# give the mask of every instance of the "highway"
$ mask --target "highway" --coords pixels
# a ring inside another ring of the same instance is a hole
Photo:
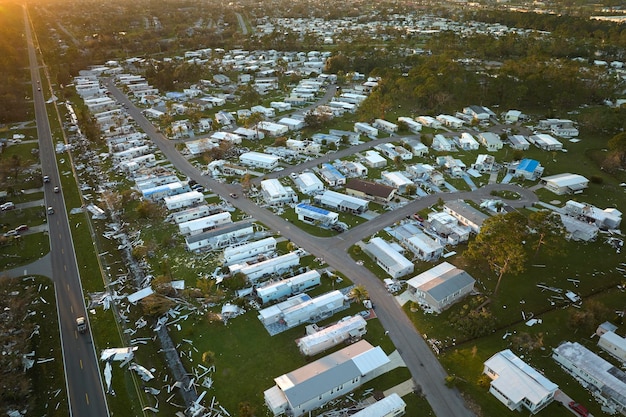
[[[34,105],[42,169],[43,174],[49,176],[51,180],[44,188],[45,206],[54,208],[54,214],[48,214],[47,218],[50,241],[51,276],[55,284],[55,289],[65,373],[65,377],[70,411],[70,416],[108,417],[109,413],[106,401],[91,333],[79,334],[76,328],[76,318],[82,316],[87,317],[80,278],[62,189],[58,194],[53,192],[53,186],[60,186],[60,178],[55,155],[54,146],[45,103],[45,96],[51,96],[51,90],[46,92],[41,78],[37,56],[38,44],[34,41],[27,9],[24,6],[24,19],[33,89]]]
[[[376,308],[376,313],[405,362],[416,384],[425,396],[438,417],[466,417],[473,416],[457,390],[446,387],[444,381],[446,373],[436,357],[394,298],[384,287],[380,278],[364,267],[356,264],[346,252],[350,246],[385,227],[435,203],[441,198],[445,201],[460,198],[477,200],[490,197],[490,190],[511,190],[520,194],[522,198],[508,203],[515,207],[529,206],[538,200],[533,192],[515,185],[503,184],[492,184],[472,192],[441,193],[417,199],[398,209],[386,212],[369,221],[333,238],[314,237],[269,211],[261,208],[245,197],[239,184],[225,184],[206,177],[175,149],[175,143],[165,138],[140,111],[110,80],[104,83],[115,99],[127,106],[130,114],[136,122],[180,172],[228,200],[232,205],[249,214],[271,229],[276,231],[310,253],[322,258],[332,268],[343,273],[355,284],[365,286]],[[268,175],[273,177],[303,170],[303,164]],[[328,156],[308,163],[312,166],[326,161]],[[230,193],[241,194],[242,198],[234,199],[228,197]],[[344,150],[334,156],[343,156]],[[367,147],[374,145],[368,141]],[[355,152],[351,147],[347,152]]]

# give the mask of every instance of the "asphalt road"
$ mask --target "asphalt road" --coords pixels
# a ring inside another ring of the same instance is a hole
[[[76,331],[76,318],[80,316],[87,317],[80,278],[62,190],[58,193],[53,193],[53,187],[60,184],[60,180],[44,96],[49,96],[52,92],[43,90],[36,51],[37,46],[33,41],[29,17],[25,6],[24,17],[29,54],[30,68],[32,81],[35,113],[40,152],[40,159],[43,173],[50,176],[52,182],[45,184],[44,192],[46,207],[54,207],[55,214],[48,214],[48,221],[50,241],[50,260],[52,269],[49,273],[55,283],[55,291],[57,304],[70,416],[108,417],[109,413],[104,393],[95,350],[90,332],[82,335]]]
[[[511,184],[492,184],[472,192],[441,193],[419,198],[396,210],[385,212],[377,217],[333,238],[314,237],[269,211],[261,208],[245,197],[239,184],[225,184],[206,177],[175,149],[175,144],[156,131],[152,124],[112,82],[105,84],[115,99],[127,105],[129,113],[164,154],[180,172],[228,200],[234,206],[251,215],[272,230],[280,231],[282,237],[289,239],[310,253],[322,258],[330,267],[343,273],[355,284],[365,286],[376,308],[376,313],[389,336],[400,353],[418,387],[424,394],[438,417],[464,417],[474,415],[466,406],[458,391],[445,386],[444,381],[446,373],[435,355],[403,311],[395,299],[384,287],[380,278],[364,267],[356,264],[346,252],[349,247],[366,237],[407,216],[436,203],[440,198],[445,201],[459,198],[479,201],[484,198],[491,198],[490,190],[509,190],[518,192],[522,198],[509,203],[515,207],[527,206],[537,201],[537,197],[529,190]],[[341,157],[373,146],[373,141],[335,153],[332,158]],[[284,176],[291,172],[303,169],[304,163],[280,172],[272,173],[266,177]],[[311,167],[326,161],[328,156],[306,164]],[[242,198],[234,199],[229,197],[230,192],[240,194]],[[399,138],[391,137],[380,141],[391,141]]]

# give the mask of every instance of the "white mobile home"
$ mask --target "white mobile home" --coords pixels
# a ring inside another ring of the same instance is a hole
[[[268,169],[272,169],[277,167],[280,160],[280,158],[276,156],[263,153],[255,152],[247,152],[239,155],[239,160],[242,164],[259,168]]]
[[[251,260],[259,257],[268,255],[276,250],[276,238],[271,237],[247,243],[236,244],[225,249],[223,254],[225,263],[230,264]]]
[[[301,129],[305,127],[305,122],[302,120],[292,118],[284,117],[279,120],[278,123],[282,125],[287,126],[288,130],[293,131],[301,130]]]
[[[373,150],[367,150],[363,159],[365,164],[372,168],[379,168],[383,167],[387,165],[387,160],[377,152]]]
[[[578,343],[564,342],[553,350],[552,358],[586,388],[592,392],[595,398],[603,404],[614,409],[619,412],[626,409],[626,374],[625,372]]]
[[[582,192],[588,185],[589,179],[577,174],[563,173],[564,174],[559,174],[541,178],[541,182],[545,187],[547,189],[559,195],[572,193],[577,194]]]
[[[360,315],[346,317],[333,324],[321,329],[314,325],[307,326],[307,336],[301,338],[296,341],[298,347],[303,355],[310,356],[315,355],[349,340],[359,340],[366,332],[367,321]]]
[[[283,186],[278,179],[270,179],[261,181],[261,191],[265,201],[270,204],[280,204],[297,202],[298,197],[291,187]]]
[[[470,134],[466,132],[465,132],[463,133],[462,133],[460,138],[458,138],[457,143],[460,149],[465,150],[478,150],[479,148],[479,144],[477,140]]]
[[[415,119],[423,125],[427,127],[435,129],[439,129],[442,127],[442,123],[438,120],[430,116],[420,116]]]
[[[418,259],[430,262],[435,261],[443,255],[443,246],[438,241],[433,239],[424,233],[420,229],[414,228],[416,229],[412,235],[405,238],[402,242],[406,248],[413,252]]]
[[[275,116],[275,109],[273,108],[269,108],[259,105],[255,106],[254,106],[250,109],[252,113],[259,113],[263,115],[268,118],[276,117]]]
[[[415,184],[400,171],[394,171],[392,172],[382,172],[381,176],[384,182],[397,189],[400,194],[406,192],[407,185],[408,186]]]
[[[412,262],[407,259],[387,242],[381,238],[377,237],[374,237],[364,246],[363,250],[367,254],[386,272],[393,278],[399,278],[413,272],[414,266]]]
[[[433,150],[445,152],[450,152],[452,149],[452,142],[441,134],[436,134],[433,138],[432,144],[431,147]]]
[[[282,124],[275,123],[267,121],[260,121],[256,126],[257,129],[263,131],[268,135],[274,137],[284,135],[288,133],[289,129],[288,127]]]
[[[383,119],[375,119],[373,126],[374,127],[384,131],[388,133],[394,133],[398,131],[398,125],[390,122]]]
[[[571,216],[576,217],[588,222],[592,222],[600,228],[605,229],[618,229],[621,223],[622,213],[615,208],[601,209],[589,204],[569,200],[564,207],[567,214]]]
[[[520,411],[525,408],[535,415],[553,401],[558,386],[552,382],[539,372],[525,363],[508,349],[497,353],[485,362],[483,373],[491,378],[489,392],[510,409]]]
[[[362,133],[371,138],[374,138],[378,136],[378,129],[377,129],[369,124],[364,122],[358,122],[354,124],[354,131],[357,133]]]
[[[298,220],[311,224],[320,224],[326,226],[332,225],[338,222],[338,214],[334,212],[330,211],[304,203],[301,203],[296,206],[295,212],[298,216]]]
[[[611,355],[620,361],[624,364],[626,364],[626,339],[622,337],[611,331],[605,333],[601,335],[598,341],[598,346]]]
[[[255,290],[257,296],[263,305],[273,301],[277,301],[285,297],[289,297],[295,294],[301,293],[316,286],[320,285],[321,275],[315,270],[311,270],[293,277],[278,281],[270,282],[260,287]]]
[[[178,224],[179,232],[184,235],[196,235],[225,224],[232,223],[230,212],[222,212],[219,213],[188,221]]]
[[[215,210],[206,205],[203,205],[173,213],[171,217],[174,222],[178,224],[210,215]]]
[[[183,183],[179,181],[171,183],[160,185],[154,187],[148,188],[141,190],[143,198],[147,199],[151,201],[158,201],[164,197],[176,195],[192,191],[187,183]]]
[[[359,214],[367,211],[368,205],[368,201],[337,192],[327,190],[320,194],[315,196],[314,199],[317,203],[323,206],[332,208],[340,211],[349,212],[355,214]]]
[[[197,191],[192,191],[185,193],[181,194],[167,197],[164,198],[165,205],[168,210],[175,210],[200,204],[200,203],[204,202],[204,195]]]
[[[414,277],[407,281],[408,291],[412,299],[417,302],[424,304],[437,313],[441,312],[473,291],[475,279],[466,272],[446,262],[444,262]]]
[[[478,139],[483,146],[489,151],[496,151],[502,149],[504,143],[500,140],[499,136],[494,133],[490,132],[484,132],[478,134]]]
[[[404,123],[411,132],[416,133],[420,132],[422,129],[422,124],[416,121],[409,117],[399,117],[398,120],[399,123]]]
[[[153,153],[149,153],[151,154],[142,155],[127,161],[123,161],[119,164],[119,168],[124,171],[130,173],[135,172],[144,167],[149,167],[154,166],[156,161],[156,157]]]
[[[298,188],[302,193],[310,195],[318,193],[324,191],[324,185],[320,179],[312,172],[304,172],[294,179],[294,182]]]
[[[300,261],[300,252],[289,252],[287,254],[249,265],[241,264],[229,266],[231,273],[241,272],[247,277],[250,282],[254,283],[261,278],[279,274],[291,268],[299,265]]]
[[[529,137],[529,141],[539,148],[543,150],[554,151],[563,149],[563,144],[549,134],[536,134],[538,135],[533,135]]]
[[[528,150],[530,145],[530,144],[523,135],[511,135],[507,137],[507,138],[511,147],[512,148],[518,150]]]
[[[471,228],[474,233],[478,234],[483,223],[489,216],[483,213],[471,206],[461,200],[453,200],[445,203],[443,208],[445,212],[453,216],[462,224]]]
[[[265,136],[263,132],[253,129],[248,129],[243,127],[239,127],[232,133],[234,133],[244,138],[249,140],[253,140],[264,139]]]
[[[290,328],[303,323],[318,321],[324,318],[330,317],[334,312],[344,306],[345,299],[342,293],[338,290],[334,290],[312,299],[308,294],[302,294],[291,297],[285,301],[260,310],[258,317],[264,326],[281,323]]]
[[[205,249],[208,250],[214,250],[235,244],[241,240],[250,237],[254,232],[254,226],[249,222],[239,222],[237,223],[231,223],[207,232],[193,236],[189,236],[185,238],[187,249],[193,251]]]
[[[346,177],[333,166],[329,163],[323,163],[319,171],[319,174],[326,183],[332,187],[340,186],[341,185],[345,185],[346,181]]]
[[[148,154],[150,152],[150,148],[148,145],[144,145],[125,150],[120,152],[116,152],[112,154],[112,158],[115,163],[118,163],[124,161],[128,161],[134,158]]]
[[[462,127],[464,123],[464,121],[456,117],[449,115],[443,114],[436,116],[436,119],[444,125],[451,128],[457,129]]]
[[[288,413],[294,417],[298,417],[318,409],[329,401],[349,393],[380,374],[384,368],[390,361],[380,346],[375,348],[366,341],[362,340],[356,343],[309,364],[274,379],[276,385],[264,392],[265,403],[274,416]]]

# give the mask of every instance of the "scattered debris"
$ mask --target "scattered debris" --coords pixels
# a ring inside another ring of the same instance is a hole
[[[151,371],[154,371],[154,369],[150,371],[145,368],[142,366],[135,363],[134,364],[133,362],[129,368],[130,370],[134,370],[141,378],[144,382],[148,382],[154,378],[154,376]]]
[[[580,296],[573,292],[568,290],[567,292],[566,290],[565,296],[573,303],[578,303],[581,301],[582,301]]]
[[[133,304],[148,296],[153,294],[154,292],[151,287],[147,287],[132,294],[127,296],[128,301]]]
[[[138,347],[134,346],[133,347],[119,348],[114,348],[104,349],[101,354],[100,360],[105,361],[125,361],[129,359],[134,357],[134,353],[132,353],[138,349]]]
[[[542,319],[532,318],[534,319],[527,320],[525,324],[530,327],[534,326],[536,324],[542,324]]]

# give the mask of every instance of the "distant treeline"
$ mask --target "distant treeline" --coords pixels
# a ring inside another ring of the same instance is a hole
[[[0,123],[8,123],[26,120],[30,109],[30,104],[24,99],[25,95],[31,95],[31,87],[27,83],[31,77],[28,68],[28,58],[24,34],[24,27],[23,10],[20,5],[6,2],[2,6],[0,17]]]

